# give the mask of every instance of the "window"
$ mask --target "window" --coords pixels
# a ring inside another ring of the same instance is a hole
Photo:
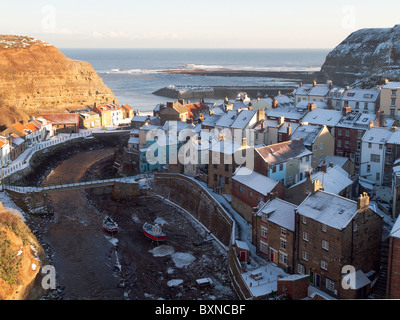
[[[302,254],[302,258],[303,260],[308,261],[309,257],[309,254],[307,252],[303,251]]]
[[[230,181],[229,177],[225,177],[225,184],[229,184],[230,183],[229,179]]]
[[[365,102],[364,105],[364,110],[368,110],[368,103]]]
[[[281,236],[286,236],[287,234],[287,230],[285,228],[281,228]]]
[[[282,239],[281,237],[280,242],[280,248],[286,250],[286,239]]]
[[[283,163],[279,164],[279,171],[282,171],[283,169],[283,164],[281,164]]]
[[[350,135],[350,132],[347,128],[345,131],[346,138],[347,137],[351,136]]]
[[[303,240],[308,241],[309,241],[309,237],[308,233],[304,232],[303,233]]]
[[[372,148],[372,143],[368,143],[368,148]]]
[[[249,190],[249,198],[252,198],[253,196],[253,194],[251,190]]]
[[[397,94],[397,90],[391,90],[391,94],[392,96],[396,96]]]
[[[304,215],[302,218],[302,220],[303,224],[307,224],[307,219]]]
[[[371,170],[371,165],[368,164],[367,167],[367,172],[368,174]]]
[[[372,162],[379,163],[380,161],[380,155],[378,154],[371,154],[370,157],[370,161]]]
[[[261,219],[262,221],[267,223],[268,221],[268,215],[266,214],[262,214],[262,218]]]
[[[237,183],[235,181],[233,184],[234,189],[237,189]]]
[[[380,179],[380,174],[378,171],[376,174],[376,180],[379,181]]]
[[[345,142],[345,146],[343,147],[348,148],[349,148],[349,142],[347,139]]]
[[[395,109],[390,109],[390,116],[393,117],[395,116]]]
[[[297,266],[297,272],[300,274],[305,274],[305,267],[303,265],[299,264]]]
[[[262,241],[260,241],[260,251],[266,254],[268,253],[268,247],[267,243],[266,243]]]
[[[318,148],[317,144],[314,144],[313,149],[315,152]]]
[[[326,278],[326,285],[325,285],[327,290],[334,292],[334,281],[330,280],[332,279]]]
[[[244,189],[242,185],[239,185],[239,192],[243,194],[244,193]]]
[[[321,261],[321,269],[326,270],[327,272],[328,268],[328,263],[326,261],[322,260]]]
[[[391,98],[391,105],[389,106],[396,106],[396,98]]]
[[[379,150],[382,150],[383,149],[383,145],[381,143],[379,146]]]
[[[320,144],[320,148],[321,150],[324,149],[324,145],[322,141]]]
[[[328,241],[322,240],[322,248],[325,250],[329,251],[329,242]]]
[[[339,147],[340,148],[342,144],[341,142],[343,142],[341,140],[337,140],[337,147]]]
[[[361,150],[361,142],[359,141],[357,141],[357,150]]]
[[[323,223],[321,228],[322,232],[326,233],[326,225],[324,224]]]
[[[285,254],[287,253],[279,252],[279,262],[285,264],[287,264],[287,256],[289,255]]]
[[[342,136],[342,129],[339,129],[337,130],[338,136]]]
[[[227,164],[225,164],[225,171],[228,172],[229,172],[229,165]]]
[[[275,173],[276,171],[276,166],[272,166],[271,170],[272,168],[272,173]]]
[[[265,238],[267,238],[268,233],[268,229],[266,227],[262,226],[261,227],[261,236]]]

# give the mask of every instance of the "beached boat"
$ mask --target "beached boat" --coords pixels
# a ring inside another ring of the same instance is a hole
[[[162,241],[166,241],[167,239],[166,235],[163,233],[161,228],[158,224],[152,225],[148,223],[146,223],[143,225],[143,229],[145,236],[146,236],[154,241],[160,242]]]
[[[115,232],[118,231],[118,224],[114,221],[109,216],[105,216],[103,220],[103,228],[107,231],[111,232]]]

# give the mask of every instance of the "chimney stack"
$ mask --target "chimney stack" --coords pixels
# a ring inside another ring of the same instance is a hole
[[[183,105],[184,105],[184,99],[179,99],[178,102]]]
[[[272,108],[276,108],[278,106],[278,102],[275,98],[272,103]]]
[[[247,145],[247,139],[246,138],[242,138],[242,147],[246,147]]]
[[[264,130],[265,129],[265,125],[264,120],[263,118],[260,123],[261,125],[261,130]]]
[[[167,102],[167,108],[173,108],[173,104],[175,103],[171,102]]]
[[[313,86],[314,88],[317,84],[317,81],[315,79],[313,82]]]
[[[369,208],[369,197],[367,193],[365,192],[362,193],[364,194],[360,194],[359,198],[357,200],[357,209],[361,211],[363,211]]]
[[[292,128],[291,127],[291,123],[288,123],[287,130],[287,139],[289,140],[291,136],[291,132]]]
[[[282,114],[282,116],[280,116],[278,122],[279,120],[279,125],[282,125],[285,121],[284,122],[285,118]]]
[[[322,187],[322,183],[318,180],[314,180],[312,183],[312,188],[313,186],[312,192],[313,194],[317,192],[318,190],[323,189]]]
[[[321,170],[322,172],[326,172],[327,170],[327,166],[325,162],[325,160],[321,166]]]
[[[342,110],[342,115],[344,116],[351,112],[351,107],[347,106],[348,105],[345,105]]]
[[[265,119],[265,109],[261,108],[257,110],[257,122]]]

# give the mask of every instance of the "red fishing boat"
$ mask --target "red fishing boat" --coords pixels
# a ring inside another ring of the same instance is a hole
[[[143,229],[145,236],[146,236],[152,240],[155,241],[159,242],[166,241],[167,239],[166,235],[163,233],[161,228],[158,224],[152,225],[148,223],[146,223],[143,225]]]

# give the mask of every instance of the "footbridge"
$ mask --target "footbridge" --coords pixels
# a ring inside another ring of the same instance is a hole
[[[7,185],[3,185],[3,190],[11,191],[22,194],[43,193],[47,193],[60,192],[74,190],[81,190],[93,188],[104,187],[126,184],[130,184],[139,185],[139,179],[144,177],[133,176],[131,177],[127,177],[107,179],[90,181],[74,182],[70,183],[54,183],[39,187],[23,186]]]

